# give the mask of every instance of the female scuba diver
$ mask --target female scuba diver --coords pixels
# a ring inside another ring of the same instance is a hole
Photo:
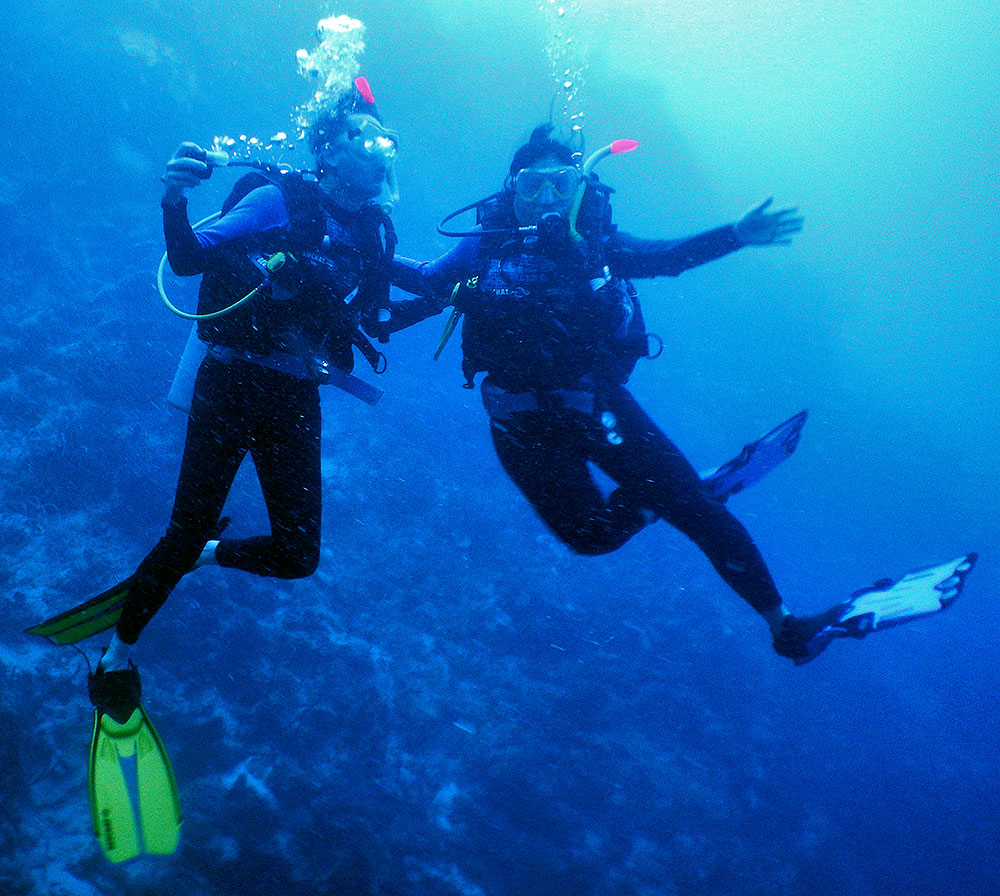
[[[238,181],[216,220],[207,226],[189,224],[185,192],[210,176],[213,165],[230,164],[227,154],[184,142],[168,163],[161,202],[168,260],[178,276],[202,275],[196,316],[198,337],[204,348],[190,399],[190,414],[175,500],[167,531],[130,578],[81,605],[27,630],[59,644],[72,644],[113,627],[115,632],[88,684],[95,711],[88,769],[88,787],[95,830],[106,857],[117,864],[143,853],[170,854],[178,847],[181,817],[177,786],[165,749],[141,703],[140,673],[128,655],[143,630],[184,575],[202,565],[215,564],[260,575],[291,579],[312,575],[319,563],[321,526],[320,385],[330,382],[372,403],[380,392],[352,376],[355,346],[380,373],[385,359],[364,334],[384,340],[395,237],[387,209],[395,197],[394,159],[398,137],[383,127],[367,80],[360,78],[310,111],[309,141],[316,172],[261,165]],[[271,534],[242,539],[219,539],[227,521],[219,518],[236,474],[247,453],[253,459],[270,521]],[[332,22],[332,33],[343,33],[340,19]]]
[[[553,138],[551,126],[540,126],[514,155],[503,191],[448,215],[438,232],[462,238],[452,251],[434,261],[422,263],[396,257],[392,282],[419,298],[393,304],[390,328],[396,330],[453,306],[444,340],[463,314],[463,371],[470,389],[478,372],[487,373],[480,386],[495,449],[502,466],[553,533],[573,551],[590,556],[614,551],[655,519],[663,519],[689,537],[701,549],[718,573],[768,623],[776,652],[801,664],[815,657],[835,635],[861,636],[856,625],[841,624],[848,610],[843,604],[813,618],[790,615],[759,552],[745,528],[704,485],[690,463],[641,408],[625,386],[639,357],[648,356],[647,337],[632,279],[678,274],[749,245],[787,244],[803,224],[795,208],[771,211],[769,199],[734,223],[682,240],[642,240],[617,229],[612,220],[608,189],[591,172],[595,158],[636,147],[635,141],[617,141],[581,165],[571,147]],[[477,229],[458,233],[442,229],[449,220],[474,208],[477,214]],[[972,561],[941,572],[953,599]],[[618,486],[606,498],[587,468],[592,462]]]
[[[197,374],[175,502],[166,534],[126,581],[97,598],[106,623],[120,611],[114,636],[90,687],[96,702],[117,688],[137,687],[137,675],[128,650],[185,573],[208,563],[286,579],[310,576],[316,570],[321,550],[320,384],[350,379],[355,345],[376,368],[385,360],[360,330],[384,340],[379,324],[389,297],[389,266],[396,240],[387,212],[377,201],[388,185],[394,189],[393,161],[398,137],[383,127],[368,84],[360,77],[336,105],[320,113],[309,131],[310,147],[318,165],[315,173],[265,167],[239,180],[217,221],[196,231],[188,221],[185,193],[211,175],[212,154],[185,142],[166,166],[162,204],[168,259],[176,275],[203,275],[199,294],[198,337],[208,348]],[[248,453],[253,459],[270,519],[271,534],[242,539],[220,539],[222,508],[241,462]],[[257,288],[252,300],[233,306]]]

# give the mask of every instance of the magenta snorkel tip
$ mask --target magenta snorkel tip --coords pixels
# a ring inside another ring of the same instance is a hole
[[[621,154],[626,153],[638,148],[639,144],[637,140],[626,138],[620,138],[605,146],[593,153],[585,162],[582,169],[584,174],[588,175],[599,162],[604,159],[613,154]]]
[[[612,142],[610,146],[610,153],[617,154],[629,152],[635,150],[639,145],[637,140],[626,138],[622,138]]]
[[[367,104],[374,106],[375,104],[375,98],[366,77],[360,76],[354,82],[355,86]]]

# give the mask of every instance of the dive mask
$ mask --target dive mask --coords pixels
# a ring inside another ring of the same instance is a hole
[[[397,153],[399,140],[398,134],[383,127],[380,123],[370,116],[364,116],[362,121],[346,130],[345,135],[351,146],[358,146],[369,155],[381,155],[387,160],[392,160]],[[325,154],[336,145],[332,142],[324,145],[321,149],[321,154]]]
[[[514,176],[513,184],[517,197],[526,202],[535,202],[546,184],[550,185],[555,195],[560,199],[568,199],[573,196],[582,179],[581,169],[571,166],[546,169],[527,168],[522,169]]]
[[[359,140],[366,153],[383,155],[387,159],[393,159],[397,153],[399,140],[398,134],[385,128],[373,118],[367,117],[359,127],[350,129],[347,134],[349,141]]]

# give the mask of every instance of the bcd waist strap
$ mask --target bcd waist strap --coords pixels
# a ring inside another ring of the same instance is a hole
[[[595,413],[596,401],[594,393],[588,390],[580,389],[535,390],[523,392],[511,392],[493,385],[487,377],[480,386],[485,409],[492,420],[509,420],[516,414],[534,411],[568,409],[591,417]]]
[[[262,355],[217,344],[213,344],[208,346],[208,354],[225,364],[241,361],[322,385],[328,384],[356,397],[373,407],[383,395],[383,391],[361,379],[338,368],[319,358],[308,360],[300,356],[279,352]]]

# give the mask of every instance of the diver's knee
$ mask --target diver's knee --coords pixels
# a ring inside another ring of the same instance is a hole
[[[613,552],[623,545],[629,536],[622,537],[617,535],[613,536],[606,534],[575,532],[571,535],[559,534],[560,539],[573,553],[583,556],[599,556]]]
[[[314,550],[310,549],[305,551],[300,550],[289,554],[284,565],[285,578],[291,579],[306,578],[311,576],[317,571],[320,560],[320,552],[318,547]]]

